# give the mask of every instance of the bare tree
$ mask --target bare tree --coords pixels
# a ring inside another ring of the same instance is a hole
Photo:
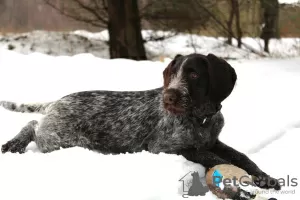
[[[197,5],[202,8],[203,8],[204,12],[205,12],[210,15],[211,21],[209,22],[213,23],[213,26],[221,31],[225,33],[230,34],[230,32],[227,27],[219,17],[212,11],[204,6],[200,4]],[[251,52],[263,57],[265,56],[265,54],[257,50],[249,45],[244,43],[241,40],[241,44],[247,49],[251,51]],[[233,33],[232,38],[238,39]],[[197,2],[196,0],[195,2]]]
[[[124,58],[139,59],[146,59],[143,43],[149,41],[155,41],[162,40],[166,38],[174,36],[177,32],[198,30],[208,22],[209,15],[205,12],[203,12],[203,8],[196,5],[195,1],[205,6],[211,6],[215,4],[208,0],[197,0],[193,1],[179,0],[168,0],[164,1],[158,0],[145,0],[141,1],[142,5],[139,6],[137,0],[128,0],[124,1],[116,0],[67,0],[63,1],[55,0],[45,0],[45,2],[60,13],[75,20],[86,23],[102,29],[107,28],[109,32],[110,40],[109,38],[110,54],[111,58],[115,58],[119,57]],[[151,35],[143,41],[141,34],[141,18],[149,23],[152,30],[153,29],[174,30],[170,33],[165,35]]]
[[[240,16],[239,1],[237,0],[228,0],[230,4],[229,9],[230,7],[229,18],[227,22],[228,36],[227,43],[231,45],[232,45],[232,38],[234,34],[234,32],[232,26],[235,17],[237,35],[238,47],[241,48],[242,44],[242,30],[240,24]]]
[[[240,24],[240,14],[239,1],[237,0],[233,0],[234,10],[235,11],[234,14],[235,12],[236,22],[237,37],[238,43],[238,48],[241,48],[242,44],[242,32]]]
[[[137,0],[128,0],[124,1],[116,0],[71,0],[59,1],[64,3],[60,4],[55,0],[45,0],[46,3],[62,14],[75,20],[90,24],[101,29],[108,28],[109,38],[110,58],[126,58],[138,60],[142,60],[146,59],[146,55],[143,43],[141,32],[140,18]]]
[[[264,41],[264,51],[268,53],[269,53],[269,42],[271,38],[279,38],[279,28],[278,24],[279,22],[279,4],[278,0],[261,0],[261,6],[263,13],[263,17],[262,21],[263,25],[261,36],[261,37]]]
[[[109,39],[110,54],[111,58],[128,58],[138,60],[146,60],[146,55],[143,43],[141,32],[140,18],[139,13],[137,0],[128,0],[124,1],[116,0],[108,0],[108,11],[109,21],[108,26],[110,41]]]
[[[198,31],[205,27],[209,20],[210,16],[209,14],[205,12],[203,8],[198,6],[200,4],[207,8],[215,7],[216,1],[204,0],[163,0],[165,1],[157,0],[144,0],[145,3],[141,9],[141,14],[142,18],[147,24],[151,29],[168,30],[173,30],[177,32],[194,31]]]
[[[229,17],[229,18],[227,22],[228,34],[227,34],[228,36],[227,43],[231,45],[232,45],[232,38],[234,34],[232,28],[232,26],[234,18],[234,10],[233,6],[234,8],[233,4],[234,0],[228,0],[228,3],[230,3],[229,10],[230,8],[229,14],[230,12]]]

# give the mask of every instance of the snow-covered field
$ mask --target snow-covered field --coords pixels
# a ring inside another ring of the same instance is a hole
[[[129,154],[113,156],[106,156],[79,148],[67,149],[45,155],[38,152],[34,144],[31,144],[27,153],[23,155],[11,154],[0,155],[0,199],[96,199],[172,199],[181,198],[181,182],[177,181],[189,171],[198,169],[199,165],[194,164],[179,156],[169,155],[154,155],[144,152],[133,155]],[[226,118],[226,124],[221,139],[236,148],[250,155],[263,169],[274,176],[284,178],[288,175],[295,178],[300,174],[296,171],[300,167],[297,161],[296,154],[299,150],[298,142],[300,129],[300,121],[299,117],[300,107],[300,96],[296,91],[300,84],[300,58],[288,60],[268,60],[231,62],[237,71],[239,79],[233,94],[224,102],[223,111]],[[145,61],[139,62],[124,60],[108,60],[94,57],[88,54],[83,54],[72,57],[52,57],[37,53],[26,56],[10,51],[2,50],[0,56],[1,77],[0,82],[0,99],[11,100],[19,102],[51,101],[71,92],[96,89],[119,90],[139,90],[160,87],[162,79],[162,72],[167,63]],[[28,120],[41,118],[38,115],[13,113],[0,108],[1,127],[0,144],[4,143],[16,134]],[[278,199],[299,199],[299,194],[283,195]],[[211,193],[201,199],[212,199]],[[296,188],[284,188],[284,190],[291,190]]]
[[[43,154],[39,152],[34,143],[31,143],[24,155],[14,154],[0,154],[0,199],[7,200],[53,200],[68,199],[73,200],[86,199],[90,200],[127,199],[135,200],[182,199],[182,183],[178,180],[190,171],[198,170],[203,177],[203,169],[200,165],[188,161],[180,156],[162,154],[156,155],[145,152],[134,154],[112,155],[104,155],[80,148],[65,149],[48,154]],[[233,93],[223,104],[223,112],[226,122],[221,138],[226,143],[250,156],[264,171],[277,178],[300,178],[300,163],[298,158],[300,133],[300,96],[299,92],[300,82],[300,58],[282,59],[238,60],[230,62],[237,72],[238,76],[238,81]],[[54,57],[39,53],[25,55],[12,51],[0,49],[0,100],[9,100],[19,102],[41,102],[52,101],[72,92],[87,90],[141,90],[155,88],[162,85],[162,72],[170,60],[166,58],[165,62],[141,61],[134,61],[122,59],[110,60],[96,57],[91,54],[81,54],[74,56],[62,56]],[[0,145],[15,136],[22,127],[29,121],[33,119],[39,119],[41,115],[13,113],[0,108]],[[300,189],[291,186],[282,188],[283,193],[295,190],[295,194],[264,194],[282,200],[300,200]],[[212,200],[216,198],[208,192],[205,197],[188,197],[192,199]],[[183,49],[177,48],[179,52],[184,53]]]
[[[38,52],[54,56],[65,55],[71,56],[81,53],[90,53],[98,57],[105,58],[109,58],[108,45],[107,46],[108,36],[108,32],[104,31],[97,33],[92,33],[80,30],[82,31],[68,32],[55,32],[37,31],[19,34],[8,34],[0,36],[0,47],[22,53],[23,54],[29,54],[34,52]],[[164,57],[173,57],[179,53],[184,54],[196,52],[206,54],[212,52],[221,57],[232,59],[251,59],[260,57],[257,54],[251,53],[251,51],[245,47],[241,49],[236,48],[236,40],[233,41],[235,46],[227,45],[223,42],[227,39],[185,34],[180,34],[162,41],[157,41],[147,42],[145,46],[148,58],[152,60],[158,60]],[[283,38],[279,40],[273,39],[270,42],[270,57],[283,58],[300,56],[300,38]],[[242,39],[245,44],[258,52],[263,52],[263,40],[256,38],[251,38],[247,37]],[[152,36],[157,37],[173,35],[172,33],[159,31],[144,30],[142,33],[144,38],[146,39]]]

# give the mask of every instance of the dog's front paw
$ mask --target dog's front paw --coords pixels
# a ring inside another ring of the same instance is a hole
[[[281,187],[278,180],[264,173],[258,176],[253,176],[253,180],[255,184],[259,187],[263,189],[271,189],[280,190],[281,188]]]

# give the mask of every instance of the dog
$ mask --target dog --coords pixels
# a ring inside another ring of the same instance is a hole
[[[42,104],[17,104],[12,102],[2,101],[0,105],[9,110],[19,112],[40,113],[45,115],[40,122],[34,120],[28,123],[14,138],[3,145],[1,149],[2,153],[10,152],[15,153],[24,153],[27,146],[33,140],[41,152],[46,153],[65,148],[77,146],[100,152],[104,154],[118,154],[127,152],[132,153],[145,150],[156,154],[161,152],[180,155],[193,162],[201,164],[208,169],[220,164],[232,164],[243,169],[256,178],[258,187],[280,189],[279,181],[264,172],[244,154],[226,145],[218,139],[220,133],[224,125],[224,118],[221,112],[221,104],[233,91],[237,78],[234,68],[224,60],[212,54],[205,55],[199,54],[192,54],[188,55],[177,55],[170,63],[163,72],[164,83],[162,87],[144,91],[125,91],[121,92],[113,91],[85,91],[68,95],[54,102]]]

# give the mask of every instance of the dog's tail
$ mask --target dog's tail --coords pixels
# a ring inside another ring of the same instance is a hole
[[[6,109],[12,111],[16,112],[29,113],[36,113],[45,114],[47,113],[47,109],[53,102],[48,103],[44,103],[26,104],[18,104],[14,102],[4,101],[0,101],[0,106],[1,106]]]

